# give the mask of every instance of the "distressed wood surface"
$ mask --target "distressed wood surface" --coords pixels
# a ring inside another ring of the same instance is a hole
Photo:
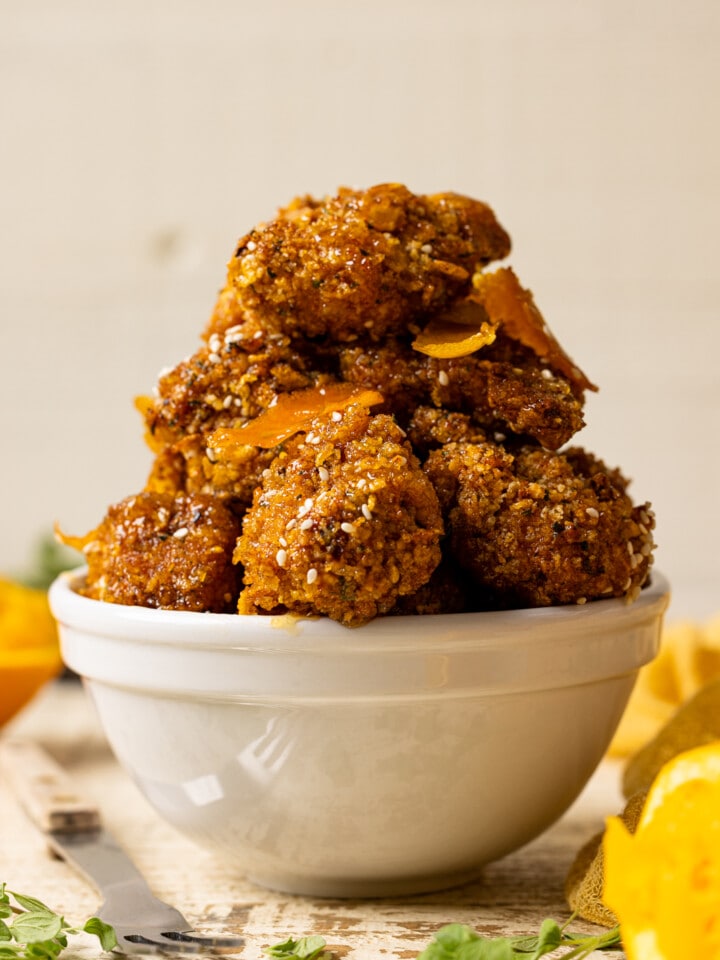
[[[79,789],[99,804],[106,824],[141,869],[156,894],[176,906],[201,929],[244,934],[245,946],[231,956],[261,959],[263,946],[314,933],[324,936],[335,957],[351,960],[412,960],[445,922],[462,922],[492,936],[534,933],[547,915],[563,922],[570,914],[563,895],[564,876],[578,848],[602,826],[604,817],[621,809],[618,766],[604,762],[572,809],[552,828],[527,847],[486,868],[480,880],[463,887],[428,895],[374,901],[317,899],[288,896],[259,888],[197,847],[161,821],[115,761],[100,730],[91,705],[78,684],[64,681],[50,685],[7,729],[7,735],[32,737],[44,746],[77,781]],[[0,879],[13,889],[41,898],[72,922],[81,922],[97,909],[97,895],[65,863],[52,857],[40,832],[27,818],[4,780],[0,780]],[[82,937],[68,955],[86,958],[100,955],[95,940]],[[617,950],[595,954],[608,960],[624,956]],[[572,928],[589,932],[600,929],[578,921]]]

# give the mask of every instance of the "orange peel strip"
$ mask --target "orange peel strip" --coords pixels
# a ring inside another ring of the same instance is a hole
[[[531,292],[522,287],[512,269],[507,267],[488,273],[480,272],[475,274],[473,281],[477,296],[491,321],[502,327],[508,336],[526,346],[551,367],[559,371],[581,390],[597,390],[597,388],[573,362],[564,351],[549,329],[535,302]]]
[[[77,536],[65,534],[61,529],[57,521],[55,521],[53,529],[54,535],[57,540],[64,545],[80,552],[83,552],[85,547],[96,538],[97,530],[93,529],[83,536]]]
[[[276,403],[240,427],[218,429],[208,436],[208,446],[219,451],[239,445],[247,445],[271,449],[296,433],[307,431],[315,419],[344,409],[355,403],[368,407],[384,402],[380,392],[349,383],[338,383],[295,391],[278,395]]]
[[[466,356],[493,342],[496,335],[497,325],[489,322],[484,308],[479,304],[471,300],[463,300],[441,315],[431,320],[415,339],[412,345],[415,350],[436,359],[450,359]]]

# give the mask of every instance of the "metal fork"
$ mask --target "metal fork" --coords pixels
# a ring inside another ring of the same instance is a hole
[[[120,953],[230,951],[241,946],[245,941],[237,936],[220,936],[195,933],[191,925],[178,910],[155,897],[137,868],[108,831],[103,828],[98,808],[80,797],[65,771],[37,744],[18,740],[0,741],[0,760],[11,786],[33,821],[43,830],[53,851],[72,866],[97,889],[104,899],[96,915],[114,928],[118,942],[116,949]]]

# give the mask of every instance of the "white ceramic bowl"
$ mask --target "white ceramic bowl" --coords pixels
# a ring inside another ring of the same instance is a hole
[[[82,573],[62,575],[51,588],[51,607],[59,622],[64,661],[85,680],[113,750],[158,812],[174,826],[262,885],[295,893],[325,896],[382,896],[434,890],[470,879],[481,866],[527,843],[555,821],[576,798],[606,750],[631,692],[637,670],[656,655],[669,586],[660,574],[632,605],[613,599],[578,606],[491,613],[382,618],[354,630],[330,621],[163,611],[98,602],[82,597],[72,588]]]

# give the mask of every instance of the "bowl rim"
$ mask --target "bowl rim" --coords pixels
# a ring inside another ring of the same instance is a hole
[[[116,604],[85,597],[75,589],[87,574],[85,566],[60,574],[49,588],[50,607],[59,624],[134,643],[187,648],[300,652],[340,647],[346,652],[411,651],[506,645],[510,635],[518,647],[555,639],[559,631],[608,630],[638,626],[661,615],[669,605],[670,587],[666,576],[654,570],[650,582],[631,603],[624,598],[600,599],[581,604],[467,613],[381,616],[359,627],[349,627],[328,618],[210,613],[162,609]]]

